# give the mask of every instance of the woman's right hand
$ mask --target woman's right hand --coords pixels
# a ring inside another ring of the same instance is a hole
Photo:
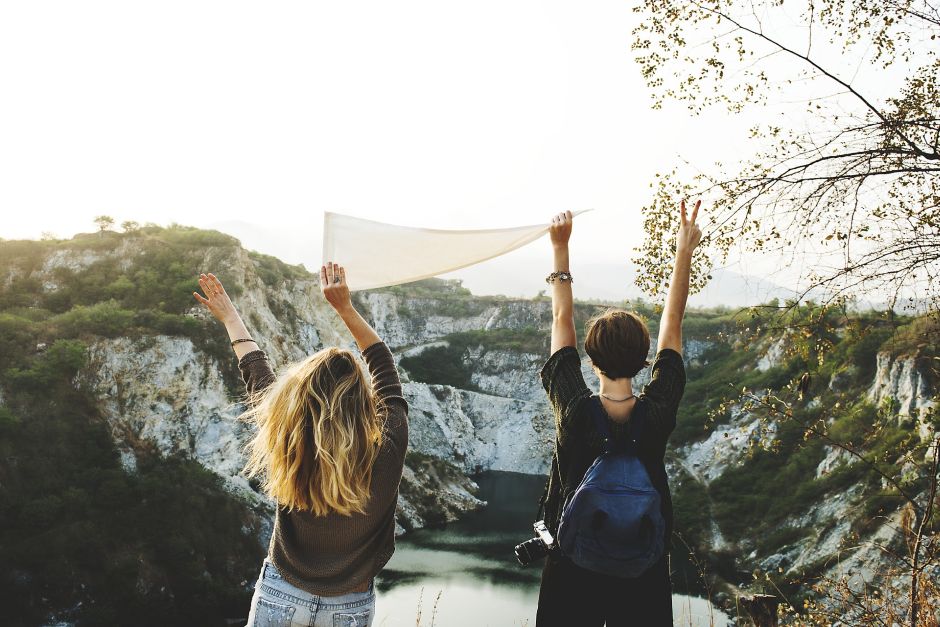
[[[239,315],[221,283],[213,273],[200,274],[199,285],[205,295],[205,298],[197,292],[193,292],[195,299],[206,307],[216,319],[226,325],[238,319]]]
[[[692,253],[699,244],[702,237],[702,233],[700,227],[696,224],[696,220],[701,203],[701,200],[696,201],[691,217],[687,217],[687,212],[685,200],[683,199],[680,204],[681,212],[681,219],[680,226],[677,236],[677,253],[682,252]]]
[[[345,275],[345,269],[341,266],[330,261],[325,265],[321,267],[320,274],[320,285],[322,293],[331,306],[339,312],[351,308],[351,298]]]
[[[550,238],[553,246],[557,247],[562,246],[567,246],[572,230],[572,226],[573,216],[571,211],[566,211],[553,216],[552,223],[549,228]]]

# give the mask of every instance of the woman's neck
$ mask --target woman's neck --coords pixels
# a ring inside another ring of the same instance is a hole
[[[632,379],[626,378],[611,379],[602,374],[598,373],[600,383],[599,394],[608,396],[613,399],[620,399],[627,398],[633,395],[632,384]]]

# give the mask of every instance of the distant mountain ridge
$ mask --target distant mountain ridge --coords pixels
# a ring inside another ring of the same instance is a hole
[[[549,273],[550,253],[547,249],[540,260],[531,250],[540,244],[534,243],[522,251],[441,276],[445,279],[459,279],[473,294],[531,298],[545,288],[544,277]],[[240,221],[215,222],[210,227],[235,236],[247,247],[299,263],[310,269],[316,269],[320,263],[319,254],[322,237],[321,224],[312,224],[302,229],[279,230]],[[713,279],[703,291],[690,297],[690,305],[701,307],[722,307],[737,308],[764,303],[776,298],[783,301],[795,296],[796,292],[779,286],[766,279],[746,276],[730,270],[717,269],[712,272]],[[623,263],[574,263],[572,271],[576,276],[576,298],[613,302],[638,299],[644,296],[635,285],[635,269],[626,254]]]

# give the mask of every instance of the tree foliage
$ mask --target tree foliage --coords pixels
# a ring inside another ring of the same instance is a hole
[[[662,290],[667,282],[675,198],[702,195],[711,203],[703,257],[724,261],[736,249],[794,259],[818,255],[801,277],[803,294],[814,291],[832,299],[874,290],[887,302],[938,295],[936,278],[940,273],[940,158],[940,9],[927,0],[803,0],[799,2],[726,0],[644,0],[635,9],[642,20],[633,32],[633,47],[657,108],[670,101],[684,103],[695,115],[717,105],[735,114],[795,99],[806,103],[802,111],[790,108],[782,119],[758,124],[749,130],[755,151],[738,162],[688,176],[678,169],[659,175],[653,200],[645,209],[645,228],[650,236],[635,260],[644,267],[643,288],[652,295]]]
[[[107,231],[114,225],[115,221],[113,217],[105,215],[99,215],[94,218],[94,222],[101,232]]]
[[[79,625],[223,625],[225,617],[244,616],[263,549],[261,515],[228,492],[219,479],[195,461],[178,457],[163,458],[144,444],[131,455],[134,462],[123,466],[107,423],[99,414],[97,402],[76,376],[86,364],[87,346],[108,337],[166,334],[189,337],[202,351],[216,357],[226,379],[237,390],[238,373],[228,344],[215,322],[192,314],[197,272],[231,257],[236,240],[221,233],[183,227],[161,228],[152,225],[119,233],[109,231],[62,240],[0,242],[0,264],[8,278],[0,287],[0,572],[0,601],[5,609],[3,625],[22,626],[61,622]]]

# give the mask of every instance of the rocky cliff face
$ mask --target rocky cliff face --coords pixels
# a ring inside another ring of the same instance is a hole
[[[109,423],[126,469],[134,471],[137,451],[145,449],[165,454],[182,454],[197,461],[223,478],[230,489],[248,502],[270,508],[270,504],[251,488],[240,472],[245,462],[242,449],[249,436],[246,426],[237,419],[244,409],[241,396],[223,379],[221,364],[198,348],[190,338],[164,335],[147,335],[131,338],[99,339],[90,343],[88,363],[77,379],[99,399],[100,408]],[[224,267],[223,276],[253,335],[278,368],[329,345],[355,346],[331,308],[324,301],[313,278],[266,284],[257,273],[256,264],[245,251],[237,247],[224,260],[209,252],[201,268]],[[424,460],[419,467],[408,467],[403,480],[399,516],[401,530],[419,528],[427,521],[442,522],[484,505],[474,495],[477,488],[469,478],[449,472],[447,448],[441,441],[437,424],[447,425],[451,417],[439,408],[437,398],[422,384],[407,384],[406,392],[416,407],[435,412],[439,422],[432,425],[425,420],[420,409],[412,409],[412,434],[416,441],[434,442],[427,450],[440,453],[433,471],[434,460]],[[43,290],[53,292],[59,288],[54,272],[61,267],[77,273],[107,258],[126,259],[134,253],[132,240],[115,249],[103,251],[60,250],[49,256],[32,278],[40,280]],[[465,434],[456,423],[472,414],[478,421],[495,414],[498,400],[480,396],[467,403],[465,412],[457,408],[454,428]],[[483,452],[472,457],[461,468],[492,466]],[[206,318],[206,312],[194,305],[189,315]],[[457,441],[454,446],[469,450],[474,447]]]
[[[540,474],[547,473],[554,435],[553,420],[537,374],[548,353],[527,343],[495,345],[469,341],[456,358],[470,375],[468,389],[423,382],[403,371],[405,395],[410,405],[410,451],[402,484],[398,518],[400,531],[449,520],[483,505],[468,475],[488,469]],[[224,478],[230,489],[252,504],[268,506],[239,473],[244,461],[241,450],[249,433],[237,419],[243,408],[235,383],[225,378],[223,364],[189,338],[168,333],[135,337],[97,338],[90,342],[88,363],[77,379],[96,396],[129,470],[134,470],[136,450],[148,449],[188,455]],[[330,344],[353,348],[352,340],[321,296],[315,278],[305,275],[265,281],[258,260],[237,246],[223,253],[208,248],[199,269],[219,269],[252,333],[278,369]],[[551,304],[543,300],[452,297],[444,286],[439,295],[391,291],[363,292],[356,297],[365,315],[399,358],[420,356],[423,351],[449,346],[455,335],[502,331],[548,335]],[[840,552],[852,530],[853,512],[858,508],[862,485],[854,484],[806,504],[777,529],[783,538],[790,530],[815,530],[773,548],[759,547],[754,538],[729,534],[712,519],[707,520],[711,549],[741,556],[741,566],[796,573]],[[746,463],[753,443],[775,441],[777,425],[764,423],[737,406],[730,413],[730,418],[678,443],[669,453],[669,464],[705,492],[729,471]],[[931,435],[926,416],[934,404],[930,378],[916,359],[881,353],[867,395],[874,407],[893,402],[900,421],[916,420],[922,439]],[[59,250],[48,256],[33,276],[47,293],[60,289],[57,269],[80,272],[109,257],[123,263],[137,253],[132,238],[104,251]],[[787,339],[767,337],[748,368],[769,374],[786,362]],[[854,462],[840,449],[829,447],[813,462],[810,480],[823,478]],[[684,356],[690,367],[708,368],[709,352],[719,340],[687,334]],[[828,381],[829,391],[847,389],[854,376],[851,364]],[[852,559],[875,574],[873,548],[853,549]],[[597,385],[586,360],[581,367],[590,387]],[[186,315],[204,318],[207,314],[195,305]],[[645,383],[646,372],[635,382],[638,389]],[[733,351],[750,349],[738,341]]]
[[[244,461],[241,451],[249,433],[237,417],[244,408],[220,373],[220,363],[197,348],[189,338],[160,335],[131,338],[100,339],[90,344],[89,362],[79,379],[96,394],[129,469],[133,467],[135,449],[152,447],[164,454],[184,453],[223,477],[231,489],[253,502],[260,498],[239,473]],[[405,370],[404,392],[410,404],[411,450],[456,466],[466,474],[492,470],[547,474],[554,434],[553,420],[537,373],[546,356],[525,351],[469,347],[463,358],[471,372],[475,391],[410,381]],[[224,261],[226,282],[236,294],[233,298],[251,331],[277,368],[328,345],[355,346],[331,309],[324,303],[315,279],[288,280],[269,286],[260,279],[252,259],[241,248]],[[450,334],[476,330],[545,328],[550,317],[550,305],[544,301],[471,299],[457,307],[448,298],[410,297],[376,291],[359,295],[360,305],[381,336],[399,356],[419,354],[425,348],[438,345]],[[473,483],[439,485],[441,498],[427,510],[409,500],[431,476],[412,467],[406,474],[400,516],[403,529],[420,527],[422,518],[436,520],[442,510],[452,517],[483,504],[472,497]],[[100,260],[101,255],[80,251],[71,256],[60,252],[43,264],[44,273],[62,266],[79,270]],[[696,358],[709,344],[692,339],[688,351]],[[586,359],[582,367],[587,381],[595,382]],[[189,315],[207,317],[202,308],[194,306]],[[106,254],[119,256],[130,254],[124,247]],[[206,266],[223,260],[206,258]],[[57,289],[49,278],[46,289]]]
[[[877,355],[877,371],[873,382],[868,392],[868,396],[877,407],[888,404],[898,417],[899,421],[914,421],[922,438],[927,439],[932,433],[927,419],[929,412],[935,407],[935,399],[925,361],[909,355],[895,356],[888,352],[882,352]]]

